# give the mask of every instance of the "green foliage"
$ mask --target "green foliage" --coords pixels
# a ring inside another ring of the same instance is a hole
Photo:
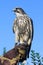
[[[6,52],[6,47],[4,47],[3,50],[3,56]]]
[[[42,63],[43,61],[43,56],[42,58]]]
[[[38,62],[38,65],[41,65],[41,57],[38,52],[37,54],[36,52],[36,59],[37,57],[36,61]]]
[[[23,63],[20,65],[25,65]]]
[[[33,50],[31,50],[31,55],[32,63],[35,65],[36,65],[36,60],[35,51]]]
[[[43,65],[42,63],[43,61],[43,56],[42,59],[39,53],[35,53],[35,51],[33,49],[31,52],[31,57],[33,65]]]

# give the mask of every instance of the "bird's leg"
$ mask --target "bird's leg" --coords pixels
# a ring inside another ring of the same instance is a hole
[[[21,33],[20,38],[20,44],[23,44],[24,43],[23,39],[23,35]]]
[[[23,40],[20,36],[20,44],[23,44]]]

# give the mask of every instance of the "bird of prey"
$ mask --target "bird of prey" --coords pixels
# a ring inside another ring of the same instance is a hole
[[[16,35],[15,34],[16,38],[16,44],[21,43],[19,44],[24,44],[30,46],[28,47],[28,51],[27,54],[30,50],[31,44],[32,44],[33,36],[33,22],[31,18],[29,17],[28,16],[22,8],[18,7],[13,10],[15,12],[16,16],[16,17],[13,24],[13,31]]]
[[[32,41],[33,37],[33,22],[31,18],[27,16],[27,15],[22,8],[15,8],[14,11],[17,17],[15,18],[13,26],[13,31],[16,35],[16,43],[20,42],[20,44],[23,44],[25,41],[29,46]]]

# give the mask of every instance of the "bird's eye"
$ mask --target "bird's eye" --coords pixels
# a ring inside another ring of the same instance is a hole
[[[19,13],[19,10],[16,11]]]

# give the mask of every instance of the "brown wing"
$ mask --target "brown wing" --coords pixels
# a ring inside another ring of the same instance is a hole
[[[14,33],[15,33],[17,26],[16,22],[17,24],[17,19],[15,19],[13,25],[12,29]]]

